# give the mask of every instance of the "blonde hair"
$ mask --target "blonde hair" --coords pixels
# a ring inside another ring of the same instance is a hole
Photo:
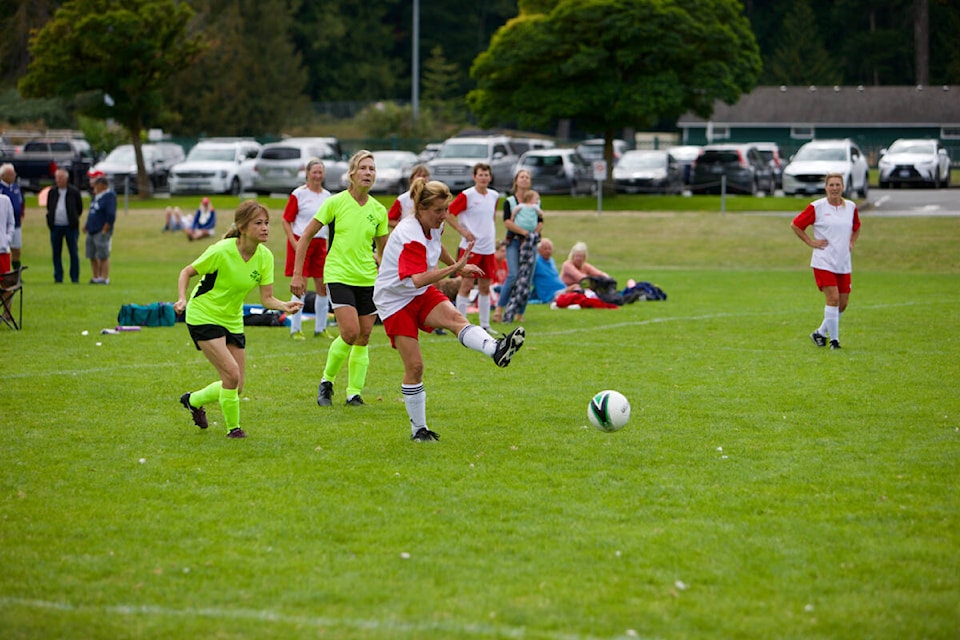
[[[305,171],[308,175],[313,166],[319,165],[325,169],[325,165],[321,159],[315,157],[311,157],[308,161],[305,168]]]
[[[365,150],[359,150],[349,159],[348,176],[349,182],[351,187],[355,186],[355,176],[359,169],[359,166],[362,161],[369,158],[375,160],[374,155],[371,151]]]
[[[236,210],[233,223],[223,237],[225,239],[239,237],[246,226],[262,213],[269,221],[269,212],[267,208],[255,200],[247,200],[240,204]]]
[[[416,164],[416,165],[412,167],[410,175],[410,180],[411,184],[417,178],[422,178],[426,180],[430,180],[431,174],[429,167],[425,164]]]
[[[572,247],[568,255],[568,260],[573,260],[573,256],[578,253],[583,253],[585,261],[588,254],[588,249],[586,243],[582,242],[576,242]]]
[[[827,173],[824,177],[824,185],[832,178],[839,178],[842,185],[845,185],[845,176],[841,173],[836,172]]]
[[[422,206],[425,208],[438,201],[448,204],[452,199],[451,193],[447,185],[438,181],[427,181],[422,178],[416,178],[411,185],[410,192],[410,198],[414,205],[414,210],[417,214]]]
[[[513,181],[511,191],[512,194],[516,195],[517,189],[517,183],[518,177],[522,174],[526,174],[531,180],[531,190],[532,188],[532,176],[527,169],[520,169],[515,175]]]

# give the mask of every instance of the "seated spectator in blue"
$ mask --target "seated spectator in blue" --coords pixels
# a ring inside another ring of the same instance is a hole
[[[539,244],[533,277],[533,286],[529,302],[536,303],[550,303],[554,301],[557,295],[572,289],[564,284],[560,277],[557,266],[552,256],[553,244],[548,238],[542,238]]]
[[[211,237],[214,233],[216,224],[216,212],[208,197],[204,197],[199,208],[196,212],[191,225],[185,228],[185,232],[191,241],[207,237]]]

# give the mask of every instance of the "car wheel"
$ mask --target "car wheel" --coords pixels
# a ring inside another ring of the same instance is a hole
[[[889,182],[884,181],[880,181],[879,184],[879,188],[884,189],[888,189],[890,185],[889,186]]]
[[[848,175],[845,179],[845,186],[844,190],[842,194],[843,197],[849,199],[852,197],[853,191],[852,176]]]
[[[862,187],[858,192],[859,197],[864,199],[868,197],[868,192],[869,188],[868,181],[867,177],[865,176]]]
[[[241,187],[239,179],[236,177],[234,177],[230,184],[229,193],[232,195],[239,195],[241,191]]]
[[[571,180],[570,185],[570,195],[572,196],[576,196],[578,192],[578,186],[576,180]]]

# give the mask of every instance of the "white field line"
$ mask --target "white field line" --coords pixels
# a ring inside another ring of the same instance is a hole
[[[593,327],[595,329],[617,329],[662,323],[681,322],[694,322],[724,318],[775,316],[785,315],[794,316],[813,310],[805,308],[784,309],[773,311],[709,314],[691,316],[659,317],[605,324]],[[121,370],[154,369],[171,367],[178,368],[185,366],[181,360],[167,360],[162,362],[143,362],[107,367],[94,367],[79,369],[61,369],[26,371],[12,371],[5,374],[5,379],[25,379],[58,375],[63,376],[81,376]],[[942,300],[919,300],[888,304],[868,305],[857,305],[856,310],[884,309],[908,306],[941,304]],[[572,326],[568,329],[563,329],[533,333],[532,336],[560,336],[574,334],[582,334],[584,327]],[[255,353],[254,360],[258,362],[278,358],[289,359],[289,352]],[[557,310],[557,313],[609,313],[609,310],[596,310],[588,309],[579,311]],[[390,348],[389,344],[369,345],[374,350]],[[509,331],[509,325],[505,325],[505,332]],[[648,304],[662,304],[654,302]]]
[[[611,637],[603,637],[573,633],[551,632],[483,623],[429,622],[409,622],[394,620],[339,618],[316,616],[288,615],[269,610],[229,609],[213,607],[176,609],[149,605],[122,605],[100,606],[76,605],[70,603],[32,599],[0,597],[0,609],[18,607],[38,610],[94,613],[119,617],[124,616],[206,618],[234,621],[242,620],[266,624],[277,623],[326,630],[344,628],[382,632],[388,636],[399,633],[405,634],[438,633],[455,637],[462,636],[554,640],[612,640],[641,638],[633,630],[626,630],[624,634]]]

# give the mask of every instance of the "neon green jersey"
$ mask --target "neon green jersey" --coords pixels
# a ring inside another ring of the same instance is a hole
[[[373,251],[373,238],[388,235],[389,229],[386,208],[371,196],[364,205],[360,206],[348,191],[342,191],[324,201],[314,218],[329,227],[328,251],[324,268],[324,281],[355,286],[374,286],[378,270]]]
[[[237,246],[238,238],[229,238],[217,242],[210,246],[191,264],[201,276],[188,302],[186,313],[186,322],[192,325],[213,324],[222,326],[232,333],[243,333],[243,304],[247,295],[254,287],[273,283],[274,273],[274,260],[272,252],[261,243],[249,261],[244,261]]]

